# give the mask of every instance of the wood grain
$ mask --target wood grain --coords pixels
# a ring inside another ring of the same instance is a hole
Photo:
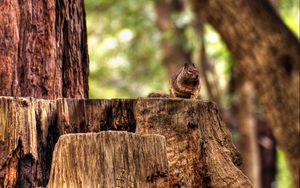
[[[74,134],[68,134],[61,136],[55,148],[54,153],[50,178],[48,188],[73,187],[93,187],[110,188],[108,187],[125,188],[169,187],[168,183],[167,174],[168,164],[166,154],[165,137],[158,135],[140,135],[132,133],[115,131],[105,131],[107,132],[96,133]]]
[[[252,186],[248,178],[236,167],[241,164],[241,160],[240,156],[232,142],[230,133],[218,114],[218,110],[215,104],[208,101],[181,99],[158,100],[156,99],[142,99],[137,101],[135,108],[136,119],[137,123],[137,133],[157,134],[165,136],[167,141],[167,155],[168,153],[170,184],[171,186],[190,187],[250,187]]]

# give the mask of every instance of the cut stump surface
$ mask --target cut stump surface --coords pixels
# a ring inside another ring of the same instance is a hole
[[[168,165],[166,153],[165,137],[158,135],[140,135],[132,133],[115,131],[106,131],[101,133],[69,134],[61,136],[55,147],[50,178],[48,188],[73,187],[98,187],[102,188],[115,187],[137,188],[156,187],[169,187],[167,179],[167,171]]]

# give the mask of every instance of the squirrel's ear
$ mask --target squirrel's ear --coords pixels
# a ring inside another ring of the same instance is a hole
[[[194,63],[192,64],[194,68],[195,67],[196,67]]]
[[[188,64],[186,62],[184,65],[184,68],[188,68]]]

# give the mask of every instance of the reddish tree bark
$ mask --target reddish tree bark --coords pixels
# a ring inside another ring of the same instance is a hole
[[[3,1],[0,5],[0,62],[2,62],[0,69],[0,95],[5,96],[26,96],[31,97],[53,99],[61,97],[84,98],[88,98],[88,62],[87,41],[85,19],[85,15],[83,1],[56,1],[52,0],[48,1],[22,1],[13,0],[11,1]]]
[[[85,19],[84,5],[82,0],[59,0],[61,1],[49,0],[34,1],[14,0],[9,1],[5,0],[0,2],[0,96],[17,96],[53,99],[64,97],[75,98],[88,98],[88,67],[89,61],[87,47],[87,35]],[[57,140],[59,135],[56,129],[53,128],[56,123],[57,117],[52,113],[56,107],[50,102],[46,106],[43,102],[34,104],[40,107],[38,111],[30,111],[30,104],[24,101],[4,108],[0,116],[8,112],[10,113],[8,117],[1,119],[0,132],[0,187],[29,187],[46,186],[48,180],[51,163],[53,147]],[[30,126],[27,123],[32,121],[33,116],[27,117],[28,114],[35,114],[36,114],[38,121]],[[4,136],[11,131],[16,136],[14,141],[5,142],[5,140],[14,138],[11,136]],[[12,113],[13,108],[24,107],[24,110],[20,111],[15,114]],[[13,123],[18,116],[22,121]],[[8,121],[9,129],[4,126]],[[36,134],[33,138],[32,134]]]

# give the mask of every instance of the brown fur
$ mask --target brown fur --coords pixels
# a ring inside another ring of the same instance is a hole
[[[195,99],[198,97],[200,89],[200,83],[199,72],[197,69],[194,64],[185,64],[175,75],[171,81],[170,86],[170,97],[187,98]]]
[[[147,97],[152,98],[167,98],[171,97],[167,94],[161,93],[151,92],[150,95],[149,93]]]
[[[148,95],[147,97],[154,98],[189,98],[194,99],[198,98],[200,90],[200,83],[199,72],[195,66],[194,64],[186,64],[181,68],[180,68],[178,72],[174,75],[170,82],[170,95],[161,93],[157,93],[153,92]]]

